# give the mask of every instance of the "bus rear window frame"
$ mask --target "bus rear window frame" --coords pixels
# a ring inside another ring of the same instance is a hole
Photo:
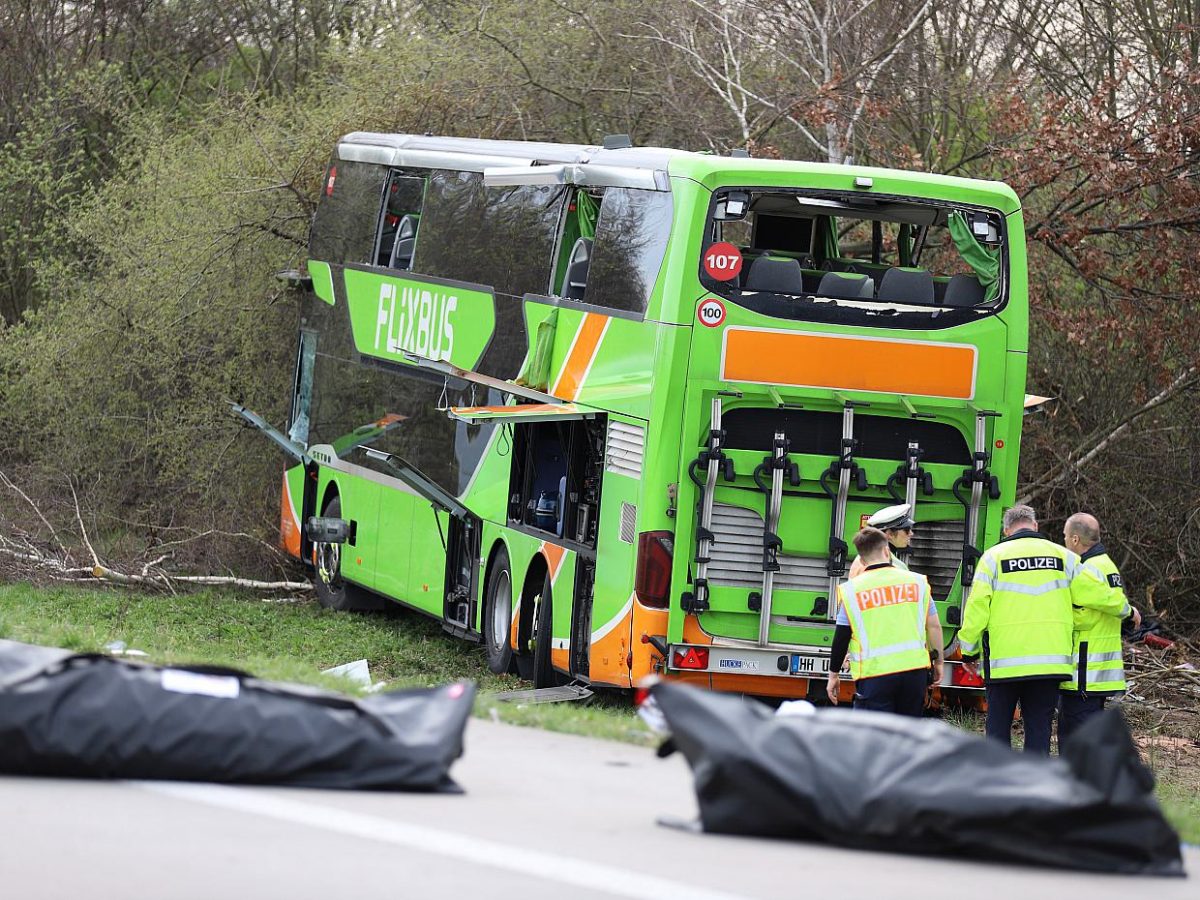
[[[1008,306],[1011,292],[1010,259],[1007,216],[998,209],[981,205],[892,194],[868,194],[871,199],[936,207],[942,209],[980,211],[995,217],[1000,221],[1001,257],[1001,294],[992,304],[969,307],[930,306],[917,310],[898,310],[889,304],[877,304],[877,308],[845,306],[835,301],[812,303],[812,295],[791,295],[757,292],[748,296],[739,288],[713,279],[704,271],[703,258],[709,247],[716,242],[714,225],[718,222],[714,217],[718,201],[729,191],[785,194],[814,199],[845,200],[852,192],[789,187],[726,185],[713,189],[704,223],[704,233],[699,257],[696,263],[699,282],[705,290],[741,307],[773,318],[820,323],[914,330],[936,330],[952,327],[999,314]]]

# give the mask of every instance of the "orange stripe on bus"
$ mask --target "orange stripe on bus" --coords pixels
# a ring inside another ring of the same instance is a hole
[[[962,345],[846,337],[820,334],[732,328],[726,331],[721,380],[968,399],[974,396],[976,365],[976,348]]]
[[[606,327],[609,321],[609,317],[593,313],[585,313],[574,341],[552,393],[563,399],[574,400],[577,396],[598,349]]]
[[[301,534],[297,516],[292,502],[290,489],[286,472],[283,477],[283,482],[281,504],[281,544],[286,553],[300,559],[301,551]]]
[[[551,648],[551,662],[553,667],[569,674],[570,666],[570,651],[566,648]]]
[[[563,559],[565,555],[565,548],[547,542],[543,542],[541,549],[547,560],[549,572],[552,585],[556,578],[561,567]]]

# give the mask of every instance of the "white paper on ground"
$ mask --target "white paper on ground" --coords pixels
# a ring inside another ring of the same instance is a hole
[[[361,659],[349,663],[323,670],[324,674],[345,678],[364,687],[371,687],[371,681],[367,659]]]

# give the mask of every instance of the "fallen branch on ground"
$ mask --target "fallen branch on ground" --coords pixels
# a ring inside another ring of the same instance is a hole
[[[215,535],[233,536],[248,539],[267,546],[259,539],[241,532],[233,533],[213,529],[143,549],[140,573],[132,574],[104,565],[84,523],[85,516],[74,484],[68,479],[74,523],[81,543],[92,563],[82,566],[34,499],[0,470],[0,487],[12,491],[28,505],[42,526],[32,525],[36,531],[48,533],[50,541],[44,534],[29,533],[0,514],[0,561],[9,563],[9,571],[21,578],[29,577],[69,583],[89,582],[97,579],[119,585],[161,589],[173,593],[182,586],[229,587],[271,592],[307,593],[313,589],[309,582],[285,580],[270,581],[227,575],[186,575],[167,571],[161,565],[173,556],[174,550],[167,550],[148,560],[151,551],[161,551]],[[138,564],[127,560],[130,566]]]
[[[270,582],[229,576],[207,576],[169,575],[165,573],[140,575],[132,575],[119,572],[97,564],[91,570],[93,577],[118,584],[127,585],[156,585],[160,586],[174,582],[207,586],[226,586],[258,590],[305,591],[311,590],[312,586],[309,582],[279,581]]]

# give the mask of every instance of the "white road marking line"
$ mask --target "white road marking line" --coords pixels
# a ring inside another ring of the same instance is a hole
[[[346,811],[338,808],[288,799],[268,794],[260,789],[196,783],[136,781],[129,783],[151,792],[212,806],[266,817],[364,839],[373,840],[552,881],[637,900],[655,900],[678,895],[694,900],[747,900],[744,896],[715,891],[622,868],[543,852],[459,833]]]

